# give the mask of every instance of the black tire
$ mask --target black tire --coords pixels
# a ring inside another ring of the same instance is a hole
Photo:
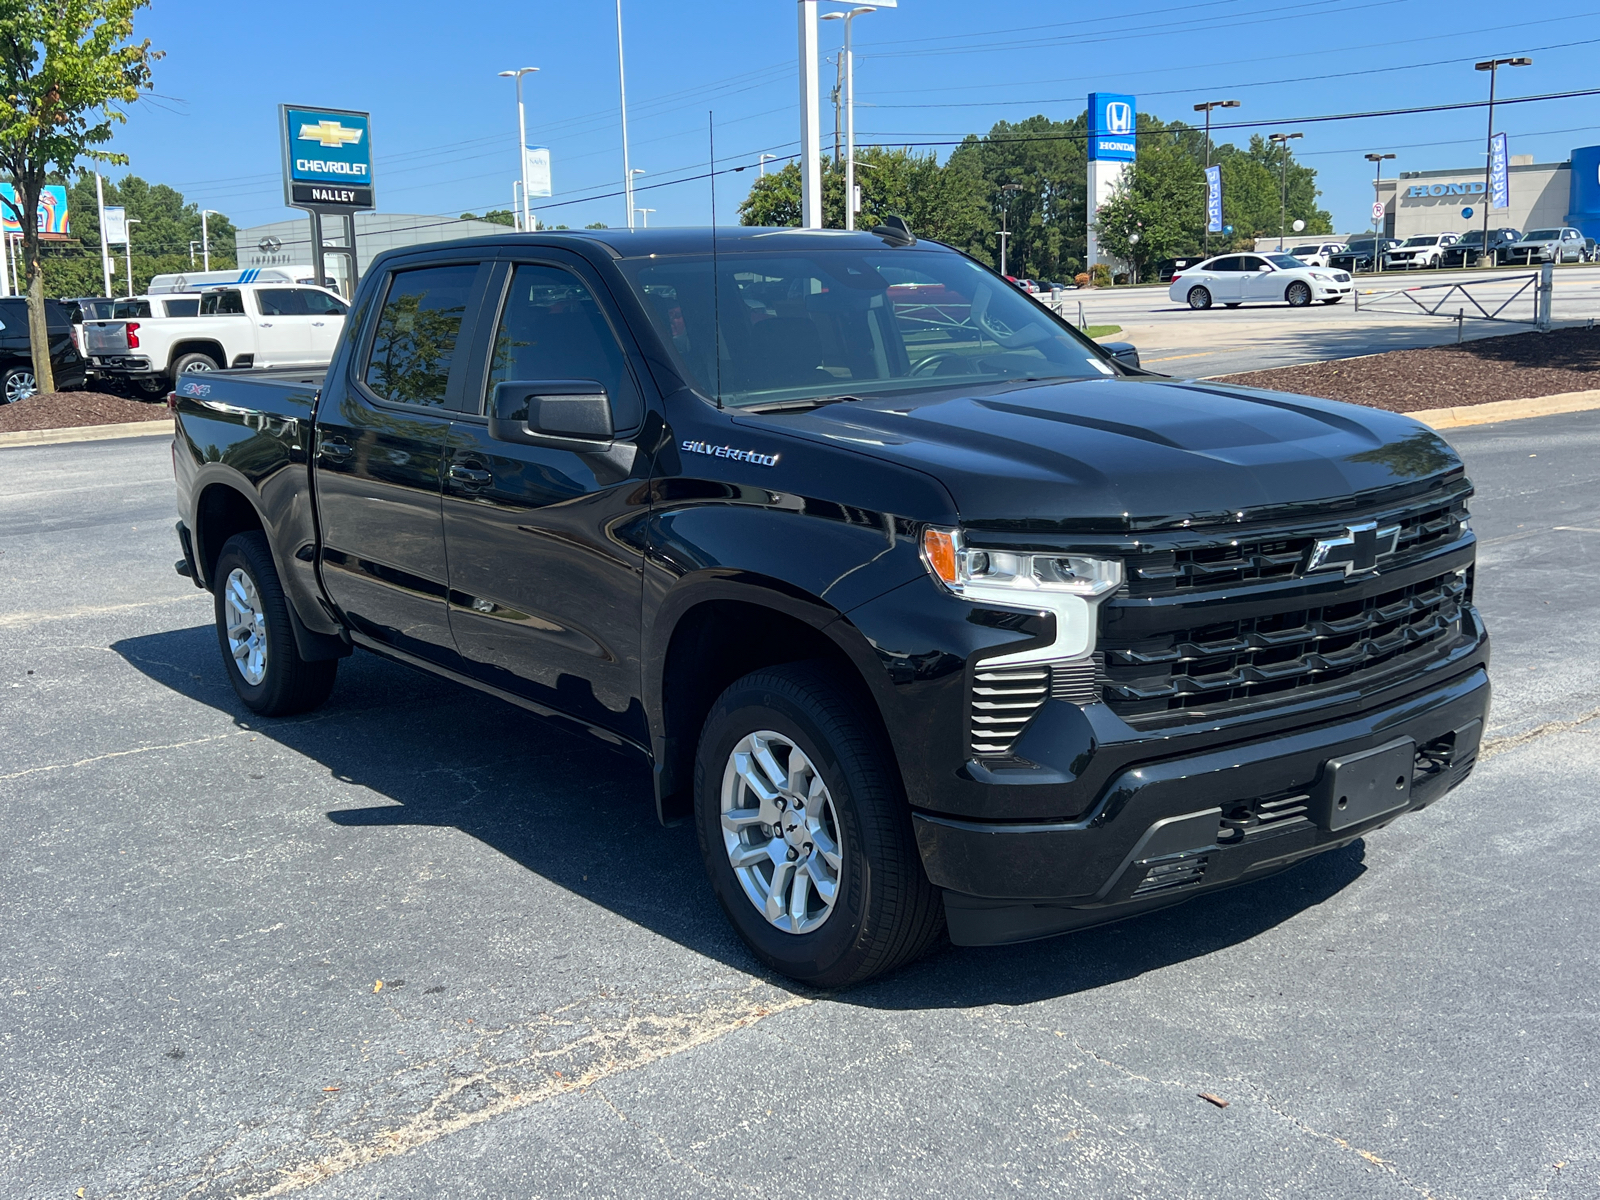
[[[171,390],[171,386],[165,378],[160,376],[139,376],[134,378],[134,385],[144,396],[152,397],[166,393]]]
[[[1326,305],[1332,305],[1340,303],[1343,297],[1335,296],[1334,297],[1326,298],[1321,302]]]
[[[275,568],[266,536],[258,531],[234,535],[223,545],[211,580],[219,645],[227,674],[243,704],[261,716],[287,716],[316,709],[327,699],[335,683],[338,660],[306,661],[299,656],[286,600]],[[243,573],[254,588],[264,625],[263,672],[258,682],[251,682],[231,650],[226,609],[226,593],[235,570]]]
[[[1190,289],[1186,296],[1189,307],[1194,310],[1201,311],[1208,309],[1212,306],[1212,296],[1208,289],[1203,286],[1197,286]]]
[[[1309,285],[1299,280],[1290,283],[1286,289],[1285,298],[1290,307],[1298,308],[1310,305],[1312,301],[1312,291]]]
[[[1241,302],[1225,302],[1225,307],[1231,309],[1235,309],[1241,306]]]
[[[211,355],[200,352],[191,352],[179,356],[173,364],[172,372],[175,378],[187,372],[199,372],[220,370],[220,366]]]
[[[833,682],[834,673],[819,664],[798,664],[760,670],[735,682],[716,701],[703,727],[695,767],[695,816],[702,853],[713,890],[730,922],[754,952],[769,967],[803,983],[824,988],[846,987],[896,968],[922,955],[944,929],[942,900],[923,870],[899,773],[873,717]],[[810,758],[831,796],[842,859],[834,908],[816,929],[798,934],[776,927],[752,901],[736,876],[723,840],[721,801],[723,777],[735,749],[744,738],[759,731],[774,731]]]
[[[37,393],[36,379],[31,365],[9,368],[0,379],[0,405],[9,404],[29,397]]]

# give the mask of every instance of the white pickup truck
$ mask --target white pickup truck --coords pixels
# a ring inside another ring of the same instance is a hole
[[[236,367],[298,367],[328,364],[342,332],[348,305],[333,291],[308,285],[248,284],[208,288],[198,294],[198,315],[144,316],[137,318],[86,321],[83,326],[84,348],[91,370],[102,377],[125,379],[151,394],[167,391],[181,373]],[[168,307],[175,296],[165,296]]]

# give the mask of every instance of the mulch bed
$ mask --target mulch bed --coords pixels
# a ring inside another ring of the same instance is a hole
[[[40,394],[9,405],[0,405],[0,433],[151,421],[170,420],[164,397],[153,403],[135,401],[99,392],[75,391]]]
[[[1458,345],[1386,352],[1381,354],[1216,377],[1218,381],[1333,399],[1399,412],[1472,405],[1600,388],[1600,329],[1568,328],[1545,334],[1530,332],[1482,339]]]

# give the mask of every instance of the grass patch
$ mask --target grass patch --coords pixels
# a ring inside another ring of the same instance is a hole
[[[1081,331],[1092,340],[1118,333],[1122,331],[1122,326],[1114,324],[1102,324],[1098,325],[1089,325]]]

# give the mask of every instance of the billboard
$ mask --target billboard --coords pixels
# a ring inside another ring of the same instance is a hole
[[[108,206],[102,208],[102,226],[105,242],[109,245],[117,244],[126,245],[129,240],[126,210],[124,206]]]
[[[375,207],[370,124],[369,113],[284,104],[280,106],[280,134],[282,139],[285,201],[288,206],[336,212],[352,212]]]
[[[1136,158],[1136,118],[1135,97],[1131,95],[1107,93],[1093,93],[1088,96],[1089,132],[1088,157],[1091,161],[1131,162]]]
[[[1501,133],[1491,138],[1489,191],[1491,208],[1510,208],[1508,168],[1509,160],[1508,153],[1507,134]]]
[[[67,236],[70,232],[67,190],[63,185],[46,185],[41,194],[36,214],[38,231],[45,235]],[[9,183],[0,183],[0,195],[5,201],[0,207],[4,231],[8,234],[19,234],[23,231],[17,219],[18,211],[16,195],[13,185]]]
[[[1207,233],[1219,233],[1223,231],[1223,212],[1221,167],[1216,165],[1205,168],[1207,215]]]
[[[548,147],[540,146],[525,146],[525,165],[528,194],[530,198],[551,197],[551,178],[550,155]]]

